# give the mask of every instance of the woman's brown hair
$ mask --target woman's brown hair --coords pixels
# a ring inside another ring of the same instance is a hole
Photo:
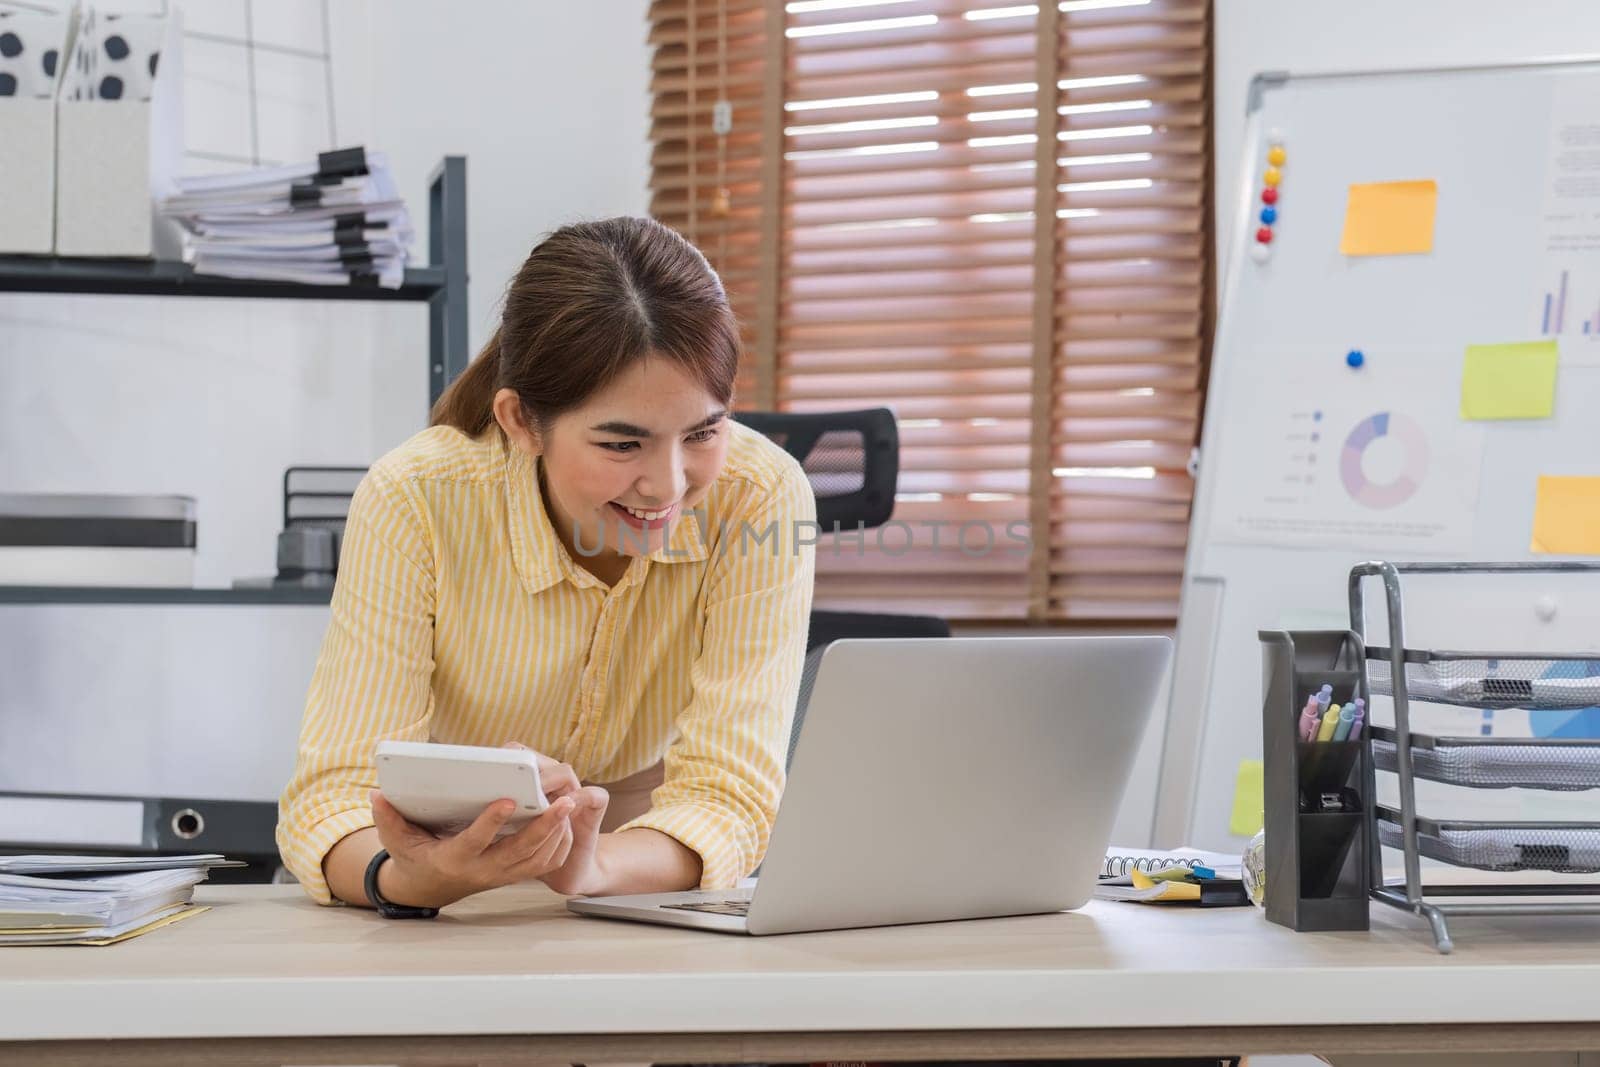
[[[433,406],[431,425],[449,425],[473,437],[493,423],[492,400],[501,387],[516,391],[534,430],[545,431],[556,417],[576,407],[639,359],[654,355],[674,360],[723,405],[731,405],[740,344],[738,328],[720,281],[702,254],[679,234],[651,218],[621,217],[566,226],[548,235],[532,251],[508,286],[499,327],[484,349]]]

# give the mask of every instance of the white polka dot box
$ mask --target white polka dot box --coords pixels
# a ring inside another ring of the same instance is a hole
[[[180,15],[173,4],[167,14],[129,13],[80,5],[52,15],[46,3],[18,4],[0,0],[0,189],[0,252],[38,252],[63,256],[176,257],[180,251],[177,229],[154,212],[154,200],[169,191],[182,165],[184,147]],[[18,201],[26,201],[34,217],[24,242],[12,238]],[[53,135],[29,128],[42,114]],[[17,132],[27,134],[25,160],[14,136]]]
[[[49,254],[54,248],[55,93],[69,43],[71,20],[65,12],[37,6],[23,7],[0,2],[0,254]]]

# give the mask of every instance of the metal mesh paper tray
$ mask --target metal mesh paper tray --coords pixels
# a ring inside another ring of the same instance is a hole
[[[1568,710],[1600,705],[1600,660],[1579,658],[1529,658],[1495,657],[1469,653],[1411,653],[1419,659],[1406,662],[1406,688],[1409,699],[1486,709]],[[1393,680],[1390,662],[1370,649],[1367,669],[1371,694],[1393,696]]]
[[[1500,872],[1531,870],[1587,874],[1600,872],[1600,824],[1536,824],[1464,822],[1437,822],[1418,818],[1418,848],[1421,855],[1455,865]],[[1386,810],[1377,825],[1381,844],[1397,849],[1403,848],[1403,835],[1393,813]]]
[[[1413,734],[1411,750],[1413,771],[1419,777],[1447,784],[1477,788],[1522,788],[1565,791],[1580,791],[1600,788],[1600,742],[1499,740],[1466,738],[1437,738]],[[1389,730],[1374,730],[1372,749],[1375,765],[1379,770],[1397,772],[1397,748]]]

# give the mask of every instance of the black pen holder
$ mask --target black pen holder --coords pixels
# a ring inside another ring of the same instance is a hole
[[[1369,929],[1370,861],[1371,752],[1365,723],[1356,741],[1302,741],[1299,736],[1300,717],[1308,699],[1325,684],[1332,686],[1331,703],[1345,705],[1359,696],[1370,710],[1363,666],[1365,652],[1361,639],[1351,630],[1324,631],[1260,631],[1263,663],[1263,730],[1266,881],[1265,896],[1267,919],[1298,931],[1363,930]]]

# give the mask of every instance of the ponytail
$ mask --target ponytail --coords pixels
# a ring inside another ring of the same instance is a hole
[[[499,355],[501,331],[497,329],[494,335],[468,367],[445,391],[434,405],[430,415],[430,426],[450,425],[470,437],[477,437],[494,421],[493,402],[499,383]]]

